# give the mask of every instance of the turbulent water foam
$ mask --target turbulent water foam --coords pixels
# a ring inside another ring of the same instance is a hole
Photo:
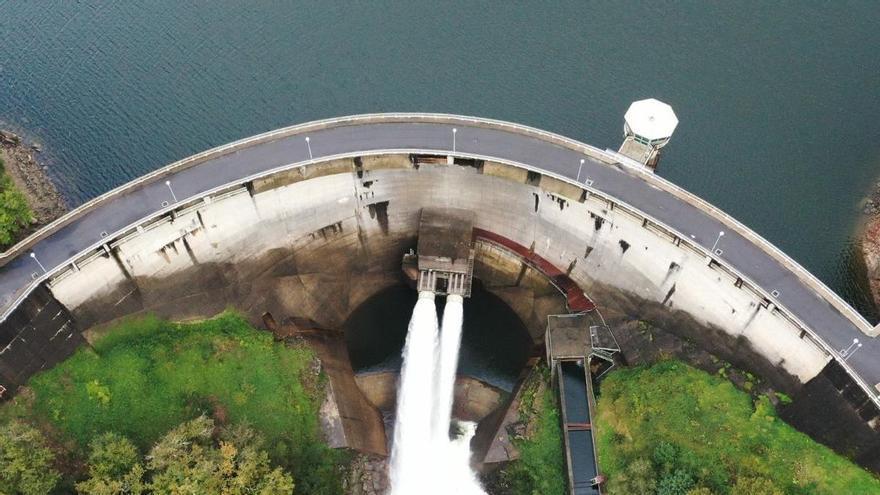
[[[461,296],[451,294],[447,299],[443,315],[442,332],[439,339],[439,346],[436,354],[435,379],[436,386],[432,424],[432,431],[435,443],[442,444],[449,440],[449,430],[453,405],[454,389],[461,337],[463,313],[463,301]]]
[[[391,460],[391,493],[395,495],[417,494],[432,472],[432,451],[430,447],[432,438],[431,420],[433,411],[434,383],[433,365],[438,334],[438,325],[433,293],[423,292],[419,296],[410,322],[404,350],[404,359],[400,377]]]
[[[449,296],[444,310],[442,334],[438,335],[438,328],[433,293],[420,293],[409,327],[403,358],[391,461],[391,495],[427,494],[485,495],[470,467],[470,441],[477,426],[473,423],[457,423],[457,433],[450,439],[450,431],[455,379],[461,338],[463,303],[461,296]]]

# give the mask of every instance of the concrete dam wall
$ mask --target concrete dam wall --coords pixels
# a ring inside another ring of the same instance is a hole
[[[828,361],[828,356],[788,320],[767,307],[762,297],[736,285],[736,278],[708,262],[702,254],[675,243],[673,237],[657,228],[645,228],[643,219],[600,196],[585,192],[553,178],[493,162],[472,166],[411,160],[407,154],[361,158],[359,175],[354,159],[336,160],[279,173],[211,198],[198,205],[153,220],[134,233],[109,243],[109,252],[98,252],[48,282],[51,293],[74,314],[84,328],[143,310],[174,319],[201,318],[233,306],[253,316],[267,310],[275,314],[298,314],[327,327],[340,327],[354,305],[393,280],[403,253],[414,244],[421,208],[454,206],[476,212],[475,226],[510,238],[563,268],[588,292],[601,286],[687,314],[706,327],[721,329],[733,338],[745,338],[763,358],[804,383],[819,373]]]
[[[533,130],[499,131],[497,123],[446,117],[406,117],[422,123],[401,123],[380,129],[388,134],[361,134],[362,126],[319,123],[277,132],[205,157],[217,161],[169,168],[143,184],[110,196],[26,243],[50,267],[46,274],[33,273],[24,250],[4,264],[0,276],[7,306],[12,308],[0,326],[0,381],[12,391],[32,374],[71,352],[84,332],[126,315],[149,312],[173,319],[203,318],[233,306],[257,324],[262,313],[307,318],[324,328],[339,328],[357,306],[381,289],[401,284],[400,257],[416,243],[420,210],[427,207],[451,207],[474,211],[474,228],[494,233],[529,249],[562,270],[602,307],[672,328],[734,362],[743,362],[784,390],[796,392],[836,358],[851,381],[846,399],[865,422],[875,426],[877,414],[871,376],[861,378],[833,349],[841,346],[823,339],[824,325],[807,326],[804,321],[826,322],[828,313],[852,324],[857,333],[867,326],[839,308],[841,302],[804,282],[824,310],[791,312],[778,300],[788,293],[755,284],[754,264],[729,262],[738,251],[708,253],[711,225],[696,217],[687,231],[657,219],[687,218],[696,211],[720,222],[709,205],[701,211],[679,190],[666,191],[649,176],[628,169],[611,155],[577,143],[579,156],[588,156],[583,178],[575,160],[569,160],[570,140]],[[477,250],[475,276],[495,288],[519,287],[528,268],[514,256],[485,246]],[[657,211],[645,211],[620,198],[637,186],[691,206],[677,213],[665,203]],[[540,319],[558,308],[558,301],[536,297],[530,309],[514,308],[524,319],[536,343],[540,341]],[[460,127],[458,150],[448,150],[447,135],[428,147],[422,135],[433,135],[438,125],[473,125],[471,140]],[[94,230],[101,207],[110,209],[101,222],[117,222],[78,249],[75,236],[88,221]],[[506,138],[538,148],[519,153],[518,159],[487,156],[481,146],[509,147]],[[166,188],[159,180],[171,176],[182,202],[174,204],[152,200]],[[342,139],[340,149],[322,149],[319,131]],[[797,273],[773,281],[774,287],[801,283]],[[129,201],[134,197],[150,212],[139,217]],[[20,273],[32,275],[23,290],[16,280]],[[287,137],[310,131],[311,143]],[[727,235],[726,243],[750,236],[746,233]],[[223,173],[198,168],[221,164]],[[51,320],[40,308],[58,309]],[[149,200],[137,196],[152,187]],[[51,252],[53,236],[63,237]],[[614,183],[618,174],[628,183]],[[860,334],[869,346],[874,339]]]

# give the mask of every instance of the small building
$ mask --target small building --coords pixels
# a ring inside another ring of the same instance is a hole
[[[419,233],[416,253],[404,256],[404,271],[415,263],[417,271],[417,288],[418,292],[429,291],[439,295],[459,295],[463,297],[469,297],[471,293],[472,280],[475,251],[473,245],[473,227],[474,213],[468,210],[448,208],[423,208],[420,215]]]
[[[651,98],[632,103],[625,115],[624,131],[625,135],[624,141],[619,149],[619,153],[648,166],[651,170],[655,170],[659,161],[660,151],[669,141],[679,122],[671,106],[658,100]]]

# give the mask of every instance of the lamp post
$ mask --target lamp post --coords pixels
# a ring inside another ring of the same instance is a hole
[[[453,138],[453,146],[452,150],[454,155],[456,152],[456,138],[457,128],[453,128],[452,130]]]
[[[844,361],[847,361],[856,351],[862,347],[862,345],[860,342],[844,359]]]
[[[166,180],[165,183],[168,188],[175,203],[179,202],[178,201],[171,185],[171,184],[170,180]]]
[[[48,273],[46,269],[39,260],[34,252],[30,252],[30,256],[38,265],[43,271],[44,273]]]
[[[853,341],[847,348],[840,351],[841,356],[844,357],[844,362],[862,346],[862,345],[857,338],[854,338]]]
[[[580,159],[580,162],[577,175],[576,181],[579,182],[580,182],[580,177],[583,165],[584,165],[585,161],[584,159]]]
[[[714,253],[717,246],[721,238],[725,235],[724,231],[720,231],[716,240],[711,249],[712,253]]]
[[[310,137],[305,137],[305,141],[307,145],[308,149],[309,157],[311,161],[313,158],[312,149],[311,151],[310,142]]]

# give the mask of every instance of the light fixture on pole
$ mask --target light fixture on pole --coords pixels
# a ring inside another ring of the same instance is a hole
[[[305,137],[305,141],[307,145],[308,148],[309,158],[311,161],[313,158],[313,156],[312,151],[310,145],[310,137]]]
[[[453,128],[452,130],[453,136],[453,147],[452,149],[454,155],[456,152],[456,138],[457,128]]]
[[[716,239],[715,243],[714,243],[711,251],[714,253],[719,242],[721,238],[725,235],[724,231],[720,231],[717,238]]]
[[[847,348],[840,351],[841,356],[846,360],[850,356],[862,345],[857,338],[854,338],[853,341]]]
[[[178,201],[176,196],[171,185],[171,184],[170,180],[166,180],[165,183],[168,188],[175,203],[179,202]]]
[[[34,252],[30,252],[30,256],[38,265],[43,271],[45,273],[47,273],[47,270],[39,260]]]
[[[585,161],[584,159],[580,159],[580,162],[577,175],[576,181],[579,182],[580,182],[580,177],[583,165],[584,165]]]
[[[862,347],[862,344],[860,343],[856,345],[856,346],[844,359],[844,361],[846,361],[857,351]]]

